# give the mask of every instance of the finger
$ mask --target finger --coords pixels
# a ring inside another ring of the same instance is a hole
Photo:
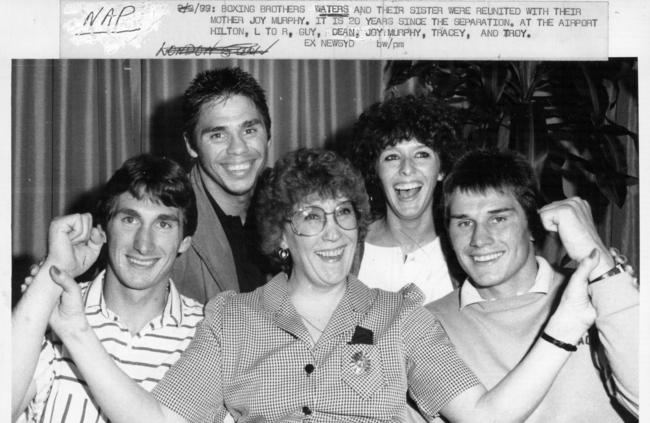
[[[73,243],[86,242],[90,235],[90,231],[92,227],[92,218],[89,213],[86,213],[77,215],[76,227],[74,233],[69,234],[70,238]]]
[[[71,293],[79,289],[77,284],[75,280],[70,277],[67,273],[62,271],[55,266],[50,266],[49,273],[53,281],[62,288],[66,293]]]
[[[550,207],[552,208],[540,209],[539,214],[541,223],[546,230],[552,232],[558,232],[559,227],[558,224],[559,221],[558,216],[558,211],[556,207]]]
[[[93,227],[90,232],[89,242],[89,246],[90,245],[96,248],[98,247],[101,248],[101,247],[106,241],[106,237],[104,232],[98,227]]]
[[[34,281],[34,277],[32,276],[28,276],[24,279],[23,284],[23,285],[28,286]]]
[[[600,254],[598,250],[594,248],[588,256],[579,261],[578,267],[571,277],[569,284],[569,286],[578,284],[582,286],[584,283],[585,287],[588,283],[588,277],[591,272],[595,269],[598,264],[600,260]]]
[[[21,293],[22,294],[24,294],[28,288],[29,286],[28,284],[24,283],[23,284],[22,283],[20,287]]]
[[[68,239],[71,239],[75,237],[79,230],[79,218],[78,214],[74,214],[57,217],[52,220],[49,229],[49,236],[50,240],[62,239],[59,237],[64,236]]]
[[[29,269],[29,275],[33,277],[34,276],[38,273],[42,264],[43,263],[38,263],[40,264],[32,264]]]

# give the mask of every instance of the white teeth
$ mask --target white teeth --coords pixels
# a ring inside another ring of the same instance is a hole
[[[417,182],[407,182],[409,183],[404,183],[393,185],[396,192],[397,198],[401,201],[411,201],[417,197],[422,187],[422,184]]]
[[[146,259],[148,260],[137,259],[132,257],[128,257],[128,260],[132,263],[139,266],[149,266],[155,263],[157,259]]]
[[[232,172],[245,171],[251,168],[252,165],[251,162],[244,162],[246,163],[234,164],[228,164],[223,166],[227,169],[227,170]]]
[[[396,190],[408,190],[418,188],[419,188],[423,185],[420,183],[415,182],[412,182],[408,183],[396,184],[395,187]]]
[[[495,252],[497,253],[493,253],[479,256],[472,256],[472,257],[475,262],[485,262],[497,259],[498,258],[504,254],[503,252]]]
[[[343,247],[331,250],[327,250],[317,251],[316,254],[320,256],[329,258],[334,257],[340,256],[343,252],[344,248]]]

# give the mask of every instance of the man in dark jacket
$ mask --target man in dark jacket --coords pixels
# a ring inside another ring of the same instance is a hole
[[[190,179],[197,199],[198,227],[190,249],[175,262],[172,277],[181,293],[205,303],[216,294],[225,290],[245,292],[252,291],[266,281],[265,272],[262,268],[265,261],[257,249],[256,230],[249,209],[258,178],[265,167],[270,139],[271,121],[264,91],[252,76],[238,68],[224,68],[203,72],[197,75],[185,92],[183,111],[184,115],[184,138],[188,152],[195,162],[190,173]]]

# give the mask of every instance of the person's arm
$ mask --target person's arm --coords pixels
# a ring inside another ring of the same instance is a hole
[[[614,265],[614,261],[597,233],[588,203],[577,197],[549,204],[539,211],[542,223],[547,230],[557,232],[569,256],[580,263],[564,291],[557,310],[551,317],[544,330],[546,334],[566,344],[575,345],[596,318],[596,310],[592,304],[588,294],[588,281],[596,278],[610,270]],[[524,359],[503,379],[492,389],[486,392],[480,387],[471,388],[448,403],[441,413],[453,421],[491,421],[496,415],[499,421],[522,421],[534,410],[547,392],[564,363],[568,359],[570,352],[539,338]]]
[[[538,406],[571,353],[540,338],[522,361],[503,379],[488,392],[483,386],[478,385],[466,390],[447,403],[439,412],[451,422],[517,422],[525,420]],[[550,336],[565,343],[575,345],[585,332],[594,323],[595,311],[591,305],[587,293],[587,276],[598,263],[598,252],[594,252],[581,261],[564,292],[558,309],[549,320],[544,330]]]
[[[639,295],[638,288],[632,277],[626,271],[621,274],[598,281],[589,285],[591,300],[597,312],[596,325],[606,358],[611,367],[611,374],[614,384],[612,391],[618,401],[632,412],[638,415],[638,313]],[[546,230],[557,232],[570,258],[578,261],[594,248],[599,251],[601,258],[600,263],[589,275],[590,282],[604,275],[615,266],[616,262],[598,235],[592,216],[589,204],[580,198],[575,197],[565,200],[554,202],[540,209],[540,217]]]
[[[80,290],[77,284],[65,273],[52,270],[49,275],[55,283],[62,288],[61,301],[52,312],[50,319],[51,326],[59,336],[68,350],[75,364],[91,391],[94,399],[105,414],[114,422],[152,421],[159,422],[186,422],[183,418],[161,405],[153,396],[134,381],[119,368],[108,354],[89,325],[83,309]]]
[[[611,382],[607,387],[611,394],[622,405],[636,416],[638,416],[639,390],[638,372],[639,350],[639,295],[638,286],[630,274],[625,272],[589,285],[592,301],[597,311],[596,327],[598,332],[599,343],[606,360],[606,365],[601,365],[601,371],[606,371],[606,377],[611,378]]]
[[[65,345],[98,405],[106,416],[114,423],[141,421],[172,422],[201,421],[223,403],[221,396],[220,351],[219,336],[213,329],[213,322],[217,328],[221,313],[217,311],[223,304],[226,293],[218,296],[206,306],[205,318],[198,328],[193,340],[180,358],[165,375],[152,392],[146,391],[119,369],[100,343],[83,312],[79,288],[73,280],[63,273],[51,272],[52,280],[63,288],[62,298],[50,317],[50,325]],[[225,410],[218,408],[219,412],[225,417]],[[163,384],[167,389],[159,389]]]
[[[17,416],[28,401],[28,391],[33,378],[49,318],[61,292],[60,288],[49,281],[48,269],[54,265],[64,268],[74,274],[81,274],[96,260],[103,243],[103,234],[96,228],[92,228],[90,214],[81,215],[77,214],[54,219],[50,225],[48,241],[48,257],[12,312],[12,415]]]
[[[32,382],[45,333],[49,316],[56,303],[60,288],[47,283],[49,278],[43,276],[41,271],[35,278],[30,288],[25,293],[12,312],[12,416],[16,417],[23,411],[24,407],[35,393]],[[31,384],[32,386],[30,398],[26,398]]]

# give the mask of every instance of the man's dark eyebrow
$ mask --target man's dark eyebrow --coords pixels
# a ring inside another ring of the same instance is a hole
[[[501,213],[514,211],[514,208],[512,207],[504,207],[502,208],[488,211],[489,214],[497,214]]]
[[[180,220],[177,215],[165,214],[161,214],[157,216],[157,220],[167,220],[172,221],[179,222]]]
[[[514,211],[514,207],[504,207],[498,209],[490,210],[489,209],[488,214],[498,214],[506,212],[510,212]],[[450,214],[449,218],[452,219],[465,219],[470,217],[466,214],[460,213],[462,214]]]
[[[259,118],[255,118],[243,122],[241,125],[241,127],[249,127],[262,124],[261,120]]]
[[[240,127],[246,128],[258,125],[262,125],[262,121],[258,118],[254,118],[254,119],[247,120],[241,123]],[[207,128],[205,128],[201,131],[201,135],[208,133],[218,132],[226,130],[227,127],[224,125],[220,126],[216,126]]]
[[[129,208],[120,208],[115,211],[115,215],[120,214],[124,214],[130,216],[136,217],[140,217],[140,212],[139,214],[136,210]]]
[[[140,217],[141,215],[136,210],[129,208],[124,208],[116,210],[115,215],[119,214],[123,214],[134,217]],[[177,215],[169,214],[160,214],[155,218],[158,220],[163,220],[174,221],[179,222],[180,220]]]
[[[213,127],[205,128],[201,131],[201,135],[208,133],[217,132],[219,132],[225,130],[226,127],[224,126],[217,126]]]

